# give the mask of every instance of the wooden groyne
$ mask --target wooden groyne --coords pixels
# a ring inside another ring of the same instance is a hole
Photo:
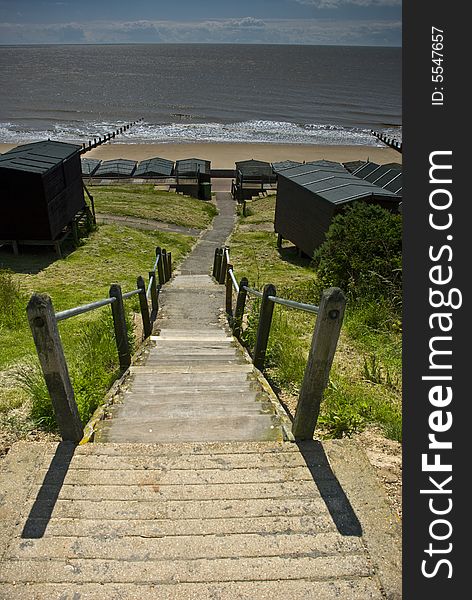
[[[378,138],[380,140],[388,146],[396,150],[400,153],[402,153],[402,142],[399,141],[391,137],[390,137],[383,133],[373,130],[371,130],[371,134]]]
[[[102,136],[94,137],[93,140],[89,140],[88,143],[82,143],[82,148],[79,154],[83,154],[113,139],[117,136],[129,130],[133,126],[143,121],[145,119],[141,118],[137,120],[126,124],[109,133],[107,133]]]

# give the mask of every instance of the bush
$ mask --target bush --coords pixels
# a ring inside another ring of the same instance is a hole
[[[401,215],[391,213],[377,205],[358,202],[349,207],[342,213],[335,217],[328,231],[325,243],[314,253],[314,260],[317,267],[318,284],[321,289],[332,286],[340,287],[353,299],[364,298],[388,298],[395,310],[399,312],[401,307],[401,274],[402,248],[401,244],[402,228]]]

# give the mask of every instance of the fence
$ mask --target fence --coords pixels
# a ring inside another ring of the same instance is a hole
[[[110,305],[112,313],[120,370],[122,374],[131,365],[131,350],[129,345],[124,306],[124,301],[138,294],[143,327],[144,339],[151,335],[153,322],[157,316],[159,292],[160,287],[170,279],[172,272],[172,262],[171,253],[157,246],[155,263],[149,274],[149,281],[147,289],[142,275],[137,277],[137,289],[123,293],[120,286],[116,284],[111,285],[108,298],[55,313],[51,297],[45,294],[33,294],[27,306],[27,315],[44,377],[53,406],[58,426],[63,440],[78,442],[83,438],[83,431],[65,358],[57,324],[58,322]]]
[[[343,319],[346,301],[344,294],[339,288],[331,288],[323,292],[319,306],[301,303],[279,297],[273,284],[266,284],[262,292],[249,287],[248,279],[244,276],[238,283],[230,260],[228,247],[215,249],[212,275],[215,279],[226,287],[225,302],[226,311],[235,336],[241,338],[243,317],[248,294],[260,298],[259,320],[254,348],[252,350],[253,365],[261,371],[264,367],[265,359],[275,304],[316,314],[317,318],[294,419],[292,425],[292,432],[296,440],[312,439],[319,413],[323,393],[329,380],[329,374],[334,357]],[[233,289],[237,296],[235,308],[233,313]]]

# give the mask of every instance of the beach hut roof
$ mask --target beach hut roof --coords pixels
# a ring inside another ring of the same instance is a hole
[[[133,177],[160,176],[171,176],[174,166],[174,162],[163,158],[157,157],[152,158],[141,161],[137,167]]]
[[[271,165],[269,162],[252,159],[241,161],[235,162],[236,168],[238,170],[245,176],[249,176],[272,175],[273,171]]]
[[[272,168],[273,172],[277,173],[278,172],[291,167],[300,165],[304,163],[302,163],[298,161],[288,160],[284,160],[286,161],[282,161],[271,163]]]
[[[402,189],[402,169],[397,167],[393,168],[389,165],[379,165],[376,163],[368,162],[363,165],[353,172],[353,175],[361,179],[372,183],[378,186],[396,193],[401,193]]]
[[[333,166],[329,168],[313,168],[313,165],[304,165],[285,170],[278,175],[289,179],[295,183],[334,204],[338,205],[358,199],[373,197],[399,202],[400,198],[396,193],[373,184],[370,182],[359,179],[345,170],[341,171]]]
[[[97,169],[101,162],[101,161],[97,159],[85,158],[81,158],[81,162],[82,174],[85,175],[91,176]]]
[[[81,146],[66,143],[47,140],[23,145],[12,149],[0,156],[0,168],[7,168],[11,170],[23,171],[31,173],[44,174],[53,168],[59,163],[80,151]]]
[[[96,171],[95,170],[94,176],[109,177],[131,177],[136,167],[137,162],[132,160],[124,159],[112,159],[114,160],[103,161]]]
[[[176,171],[180,174],[188,173],[193,174],[198,172],[203,173],[210,174],[210,168],[211,162],[207,160],[196,158],[190,158],[186,159],[181,159],[176,161]]]
[[[358,160],[354,160],[356,161],[350,161],[342,163],[342,164],[346,170],[352,173],[358,169],[362,166],[366,164],[366,161]]]

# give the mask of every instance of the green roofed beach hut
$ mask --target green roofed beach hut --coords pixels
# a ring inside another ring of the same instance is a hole
[[[101,160],[95,159],[85,158],[81,158],[82,175],[88,177],[92,177],[95,172],[101,163]]]
[[[207,200],[211,199],[211,162],[207,160],[196,158],[185,159],[177,160],[175,165],[176,191],[182,193],[201,199]]]
[[[174,162],[160,157],[156,157],[141,161],[134,172],[134,177],[145,178],[156,178],[169,177],[172,175],[174,168]]]
[[[103,161],[95,172],[93,177],[112,178],[128,178],[132,177],[137,165],[136,161],[125,159],[116,159],[112,160]]]
[[[315,250],[324,242],[326,233],[335,215],[344,210],[346,206],[356,201],[361,201],[378,204],[387,209],[396,211],[401,200],[401,196],[391,191],[378,186],[368,181],[361,180],[350,173],[339,163],[334,163],[323,166],[315,163],[311,163],[290,168],[278,173],[278,186],[274,227],[279,236],[278,243],[284,238],[289,240],[302,252],[311,258]]]
[[[18,244],[40,241],[54,241],[73,220],[79,212],[85,209],[80,158],[81,146],[48,140],[16,147],[0,156],[0,191],[2,215],[0,219],[0,240]]]

